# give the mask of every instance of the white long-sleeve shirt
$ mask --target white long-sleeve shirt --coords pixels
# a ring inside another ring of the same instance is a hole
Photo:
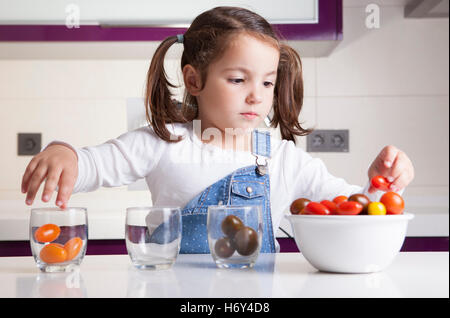
[[[152,196],[152,201],[155,206],[162,206],[166,205],[183,207],[194,197],[212,184],[236,170],[246,166],[255,164],[255,157],[249,152],[226,150],[203,143],[194,133],[192,123],[176,124],[167,126],[174,134],[186,136],[182,141],[175,143],[168,143],[159,138],[151,127],[144,127],[123,134],[100,145],[75,149],[78,157],[78,176],[73,193],[93,191],[101,187],[112,187],[130,184],[139,179],[145,178]],[[272,156],[269,162],[271,212],[274,232],[278,229],[283,216],[295,199],[302,197],[315,201],[327,199],[331,200],[339,195],[349,196],[355,193],[363,193],[373,201],[378,201],[383,193],[379,191],[373,194],[368,194],[369,182],[363,187],[349,184],[343,179],[330,174],[321,159],[313,157],[290,141],[272,138]]]

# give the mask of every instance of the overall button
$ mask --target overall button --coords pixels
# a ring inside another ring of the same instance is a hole
[[[264,184],[263,182],[251,182],[247,180],[243,181],[233,181],[231,191],[233,195],[236,195],[247,199],[251,199],[263,197],[265,193]]]

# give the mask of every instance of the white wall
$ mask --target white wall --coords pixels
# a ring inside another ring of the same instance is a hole
[[[367,168],[384,145],[392,144],[407,152],[415,165],[416,177],[404,194],[409,206],[442,205],[448,208],[449,170],[449,30],[448,19],[403,19],[403,1],[381,1],[381,29],[366,29],[365,24],[365,5],[373,1],[344,1],[344,40],[328,58],[303,58],[305,85],[305,106],[300,118],[306,126],[324,129],[350,129],[350,152],[342,154],[330,153],[318,153],[312,154],[323,159],[331,172],[356,184],[364,184],[367,180]],[[13,57],[0,60],[0,147],[2,151],[0,158],[0,201],[16,202],[25,211],[24,195],[20,193],[21,176],[30,158],[17,156],[17,132],[42,132],[43,145],[55,139],[65,140],[77,147],[101,143],[126,131],[126,98],[143,96],[146,75],[152,51],[148,60],[44,60],[40,59],[18,60]],[[127,206],[152,204],[148,192],[130,191],[123,187],[114,189],[103,189],[94,193],[75,195],[70,203],[89,207],[91,214],[100,209],[122,210]],[[176,74],[177,60],[170,60],[166,62],[172,74]],[[305,148],[307,142],[303,137],[298,146]],[[38,207],[51,204],[38,203]],[[6,212],[4,206],[0,212]]]

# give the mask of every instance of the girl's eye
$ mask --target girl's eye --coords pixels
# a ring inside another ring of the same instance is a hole
[[[273,83],[271,82],[264,82],[264,86],[269,87],[273,86]]]
[[[237,78],[238,79],[229,79],[230,82],[236,84],[241,83],[245,80],[241,79]]]

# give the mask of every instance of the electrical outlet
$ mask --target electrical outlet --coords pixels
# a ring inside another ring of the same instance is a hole
[[[25,156],[34,155],[40,152],[41,148],[41,133],[18,133],[18,155],[21,156]]]
[[[307,136],[307,152],[349,152],[349,130],[315,130]]]

